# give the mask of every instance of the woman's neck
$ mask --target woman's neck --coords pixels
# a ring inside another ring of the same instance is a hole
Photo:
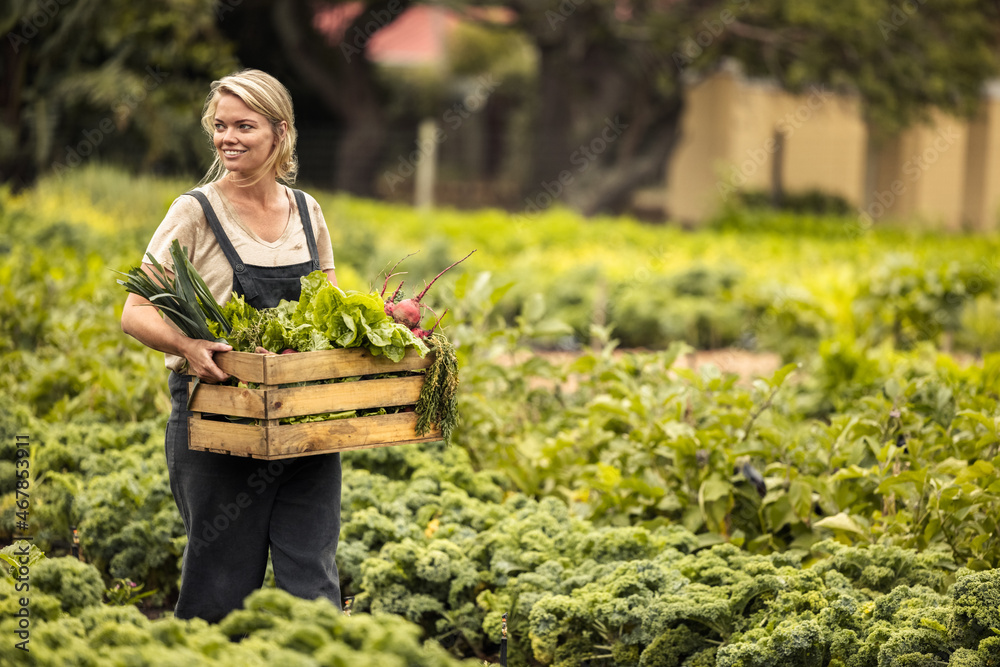
[[[240,186],[233,178],[233,173],[229,174],[216,183],[231,201],[250,204],[266,208],[282,195],[282,189],[275,179],[266,177],[260,179],[252,185],[246,186]]]

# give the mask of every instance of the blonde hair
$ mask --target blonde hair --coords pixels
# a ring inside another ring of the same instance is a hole
[[[203,110],[201,125],[212,141],[214,137],[216,108],[223,93],[235,95],[254,111],[263,115],[269,120],[272,130],[278,138],[278,144],[258,172],[235,184],[242,186],[253,185],[270,173],[274,173],[276,179],[290,185],[294,183],[298,169],[298,164],[295,152],[297,134],[294,124],[294,115],[291,97],[286,87],[271,75],[257,69],[244,69],[213,82]],[[203,185],[222,178],[229,173],[216,150],[213,163],[202,180]],[[287,125],[283,135],[279,133],[279,126],[283,120]]]

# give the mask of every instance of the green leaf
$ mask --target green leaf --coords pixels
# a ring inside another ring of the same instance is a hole
[[[868,531],[859,524],[852,517],[842,512],[835,515],[823,518],[813,523],[814,527],[826,528],[826,529],[854,534],[869,539]]]
[[[494,289],[491,293],[489,299],[490,306],[496,306],[503,297],[515,286],[516,282],[509,282]],[[468,274],[462,274],[462,277],[467,277]]]
[[[788,495],[791,507],[799,519],[805,521],[812,515],[812,500],[813,492],[811,484],[798,479],[792,481],[789,486]]]
[[[797,363],[788,363],[775,372],[771,377],[769,381],[771,387],[777,387],[781,386],[790,374],[800,368],[801,364]]]
[[[920,618],[920,626],[931,629],[940,633],[945,634],[948,632],[947,627],[938,621],[928,618]]]

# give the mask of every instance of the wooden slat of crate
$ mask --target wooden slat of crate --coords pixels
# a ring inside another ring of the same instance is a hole
[[[236,351],[216,353],[213,360],[225,372],[243,381],[271,385],[313,381],[326,379],[421,369],[429,367],[434,355],[429,354],[422,358],[416,350],[409,350],[401,361],[395,362],[384,357],[374,357],[366,350],[359,348],[317,351],[283,355],[266,355]]]
[[[270,427],[254,426],[199,419],[189,419],[189,436],[191,449],[270,460],[411,443],[441,440],[441,432],[435,429],[424,436],[415,436],[416,413],[410,412],[401,413]]]
[[[426,368],[431,365],[433,356],[429,354],[422,358],[415,350],[409,350],[400,362],[395,362],[382,356],[374,357],[366,350],[355,348],[318,351],[314,352],[275,356],[265,356],[265,376],[267,384],[272,385],[375,374],[380,373],[406,371]]]
[[[268,458],[272,459],[378,447],[411,443],[441,440],[441,432],[436,430],[422,437],[414,435],[417,416],[413,411],[393,414],[279,426],[268,429]]]
[[[266,419],[278,419],[329,412],[337,412],[358,409],[412,405],[417,402],[424,380],[423,375],[409,377],[387,378],[297,387],[271,389],[266,392]]]
[[[264,390],[199,383],[195,390],[188,409],[195,412],[209,413],[257,419],[266,419],[265,394]]]
[[[243,352],[232,351],[230,352],[220,352],[213,355],[213,360],[223,371],[245,382],[263,384],[265,380],[264,360],[266,355]]]
[[[251,456],[257,458],[267,458],[268,436],[266,427],[195,418],[191,418],[188,423],[189,429],[189,449],[201,451],[209,451],[240,456]]]

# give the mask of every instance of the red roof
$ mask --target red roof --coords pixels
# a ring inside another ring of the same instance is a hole
[[[482,8],[474,14],[471,10],[467,17],[446,8],[426,5],[414,5],[395,17],[386,9],[382,13],[369,11],[371,19],[352,29],[352,25],[365,9],[363,2],[350,2],[322,7],[314,16],[314,26],[346,54],[362,52],[371,60],[382,64],[397,65],[416,65],[439,64],[445,60],[447,35],[463,20],[481,20],[509,22],[511,13]]]

